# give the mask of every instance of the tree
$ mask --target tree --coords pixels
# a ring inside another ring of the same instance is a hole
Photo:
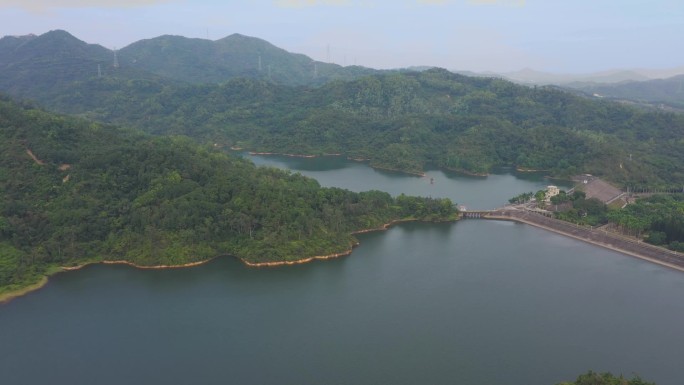
[[[631,379],[625,379],[622,375],[616,376],[610,373],[597,373],[589,370],[587,373],[581,375],[573,382],[562,382],[557,385],[656,385],[655,383],[644,381],[639,376],[635,376]]]

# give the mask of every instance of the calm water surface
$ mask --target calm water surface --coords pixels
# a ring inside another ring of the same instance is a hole
[[[573,186],[569,182],[545,179],[541,173],[517,173],[513,170],[501,170],[487,177],[477,177],[435,170],[428,170],[425,177],[413,176],[400,173],[372,169],[364,163],[351,161],[335,156],[330,156],[313,159],[282,156],[246,156],[256,164],[293,170],[318,180],[321,185],[327,187],[340,187],[355,191],[380,190],[396,195],[403,193],[408,195],[442,197],[447,197],[469,209],[493,209],[507,203],[508,199],[521,193],[540,190],[551,184],[567,189]]]
[[[0,306],[0,384],[395,384],[552,385],[590,369],[640,375],[661,385],[681,385],[684,344],[684,274],[528,226],[504,222],[467,220],[452,224],[402,224],[385,232],[360,235],[361,244],[350,257],[289,267],[261,269],[249,268],[232,258],[222,258],[200,267],[177,270],[149,271],[122,266],[93,266],[53,277],[46,288]],[[346,163],[320,174],[313,161],[298,168],[303,174],[317,173],[322,185],[343,185],[357,190],[361,181],[392,193],[415,193],[415,189],[435,189],[433,196],[447,196],[475,207],[492,207],[499,190],[514,190],[503,198],[548,184],[544,179],[518,179],[506,174],[483,179],[448,176],[433,170],[434,185],[420,178],[376,172],[360,164]],[[294,169],[287,159],[256,159],[259,163],[280,162]],[[482,195],[493,202],[477,200]]]

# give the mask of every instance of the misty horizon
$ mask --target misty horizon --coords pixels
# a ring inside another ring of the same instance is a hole
[[[142,2],[83,1],[68,0],[56,5],[44,0],[21,1],[7,0],[0,3],[0,14],[6,22],[0,28],[0,35],[41,34],[53,29],[63,29],[84,41],[113,49],[119,49],[137,41],[167,34],[214,40],[236,33],[260,38],[290,52],[304,54],[317,61],[382,69],[425,66],[446,68],[450,70],[503,73],[519,71],[527,68],[557,74],[583,74],[626,69],[668,69],[684,66],[684,53],[671,47],[679,46],[678,37],[684,35],[684,8],[675,1],[663,0],[642,4],[611,1],[603,2],[577,1],[570,4],[554,4],[520,0],[406,1],[366,1],[264,0],[226,4],[213,1],[190,2],[149,0]]]

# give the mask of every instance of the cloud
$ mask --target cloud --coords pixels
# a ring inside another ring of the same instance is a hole
[[[338,6],[361,5],[370,5],[378,3],[370,0],[273,0],[274,4],[280,7],[287,8],[297,8],[319,6]],[[443,5],[453,3],[465,3],[477,5],[505,5],[524,6],[526,0],[405,0],[397,2],[393,2],[392,5],[401,4],[405,4],[416,3],[422,5]]]
[[[351,5],[353,1],[347,0],[275,0],[274,2],[277,6],[285,8],[297,8],[314,6],[327,5],[339,6],[346,5]]]
[[[435,5],[439,5],[446,4],[452,1],[448,0],[417,0],[415,1],[419,4]]]
[[[416,0],[417,4],[436,5],[443,5],[451,3],[463,2],[474,5],[495,5],[518,6],[524,6],[527,0],[459,0],[461,1],[453,0]]]
[[[497,5],[518,6],[524,6],[526,2],[526,0],[468,0],[468,3],[472,4],[481,5]]]
[[[153,5],[171,2],[173,0],[61,0],[57,2],[49,0],[0,0],[0,8],[14,7],[34,12],[36,11],[40,12],[50,10],[66,8],[123,8]]]

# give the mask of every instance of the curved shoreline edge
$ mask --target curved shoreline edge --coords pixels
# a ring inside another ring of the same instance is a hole
[[[56,270],[49,272],[41,278],[38,282],[10,292],[0,294],[0,304],[6,303],[14,299],[25,295],[42,288],[48,283],[50,276],[60,273],[79,270],[89,265],[95,264],[118,265],[127,265],[134,268],[151,270],[178,269],[199,266],[208,263],[217,258],[224,256],[231,256],[238,259],[247,266],[252,267],[275,267],[279,266],[303,264],[318,260],[326,260],[350,255],[355,247],[359,246],[360,242],[356,241],[346,250],[338,253],[334,253],[326,255],[307,257],[295,260],[267,262],[250,262],[241,257],[228,254],[219,255],[203,260],[176,265],[139,265],[129,261],[123,260],[106,260],[86,262],[77,266],[60,267]],[[357,230],[350,233],[352,235],[381,231],[385,231],[395,224],[411,222],[426,222],[439,223],[456,222],[458,218],[441,220],[425,220],[410,218],[408,219],[400,219],[388,222],[376,228]]]
[[[248,155],[277,156],[281,156],[295,158],[309,158],[307,159],[325,157],[343,157],[348,160],[359,162],[369,162],[371,159],[359,158],[352,158],[341,153],[327,153],[315,155],[296,154],[272,152],[263,152],[247,151]],[[399,173],[407,175],[422,177],[426,176],[426,172],[409,171],[373,165],[368,164],[372,169]]]
[[[25,295],[42,288],[48,283],[48,279],[49,275],[46,275],[41,277],[39,281],[35,283],[16,290],[0,294],[0,304],[2,304],[11,301],[11,300]]]
[[[95,264],[108,264],[112,265],[119,264],[127,265],[139,269],[175,269],[193,267],[208,263],[219,256],[199,261],[176,265],[150,265],[152,266],[139,265],[129,261],[121,260],[114,260],[90,261],[74,266],[62,266],[57,269],[48,272],[37,282],[13,291],[0,294],[0,304],[6,303],[14,299],[25,295],[42,288],[48,283],[50,277],[56,274],[79,270],[87,266]]]
[[[484,218],[488,220],[508,221],[525,224],[584,242],[669,268],[679,271],[684,272],[684,255],[682,261],[682,266],[633,251],[573,234],[535,221],[513,216],[492,215]],[[208,263],[217,258],[226,255],[216,255],[218,256],[199,261],[176,265],[158,265],[146,266],[123,260],[105,261],[94,261],[71,267],[62,267],[58,270],[48,273],[37,282],[33,284],[11,292],[0,294],[0,304],[8,302],[13,299],[37,290],[45,286],[48,282],[49,276],[59,273],[78,270],[86,266],[97,263],[114,265],[121,264],[140,269],[158,270],[165,269],[177,269],[198,266]],[[348,256],[352,253],[354,248],[361,244],[357,241],[344,251],[326,255],[306,257],[296,260],[265,262],[250,262],[241,257],[233,256],[249,267],[273,267],[302,264],[320,260],[325,260]],[[410,218],[412,219],[399,219],[384,224],[379,227],[354,231],[349,234],[353,235],[381,231],[385,231],[397,224],[412,222],[453,223],[459,219],[435,220],[431,221]],[[617,237],[613,237],[614,240],[620,241]]]
[[[684,272],[684,255],[682,261],[682,265],[671,263],[661,259],[651,257],[641,253],[598,241],[589,238],[576,235],[535,221],[517,217],[501,216],[491,216],[484,219],[491,220],[508,221],[525,224],[578,240],[623,254],[682,272]],[[612,239],[618,242],[628,242],[624,240],[620,240],[617,236],[612,236]],[[641,244],[642,247],[651,247],[655,249],[661,249],[651,245]],[[662,249],[663,252],[670,252],[666,249]]]
[[[250,262],[242,258],[238,257],[245,265],[252,267],[272,267],[288,265],[294,265],[308,263],[317,260],[325,260],[337,258],[352,254],[354,248],[360,245],[360,242],[356,241],[346,250],[342,252],[319,256],[308,257],[296,260],[265,262]],[[432,221],[416,219],[399,219],[384,224],[379,227],[367,229],[357,230],[350,233],[350,235],[354,235],[381,231],[385,231],[396,224],[412,222],[426,222],[439,223],[454,222],[459,219],[436,221]]]

